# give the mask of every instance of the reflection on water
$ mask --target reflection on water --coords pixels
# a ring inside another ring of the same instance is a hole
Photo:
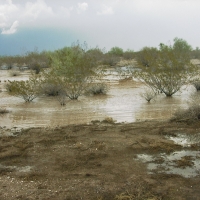
[[[59,103],[55,97],[41,97],[36,99],[30,103],[26,103],[20,98],[9,96],[5,91],[0,93],[0,105],[9,109],[11,112],[0,117],[0,126],[6,126],[10,128],[14,126],[21,127],[44,126],[60,126],[70,124],[88,123],[92,120],[102,120],[106,117],[111,117],[118,122],[131,122],[139,120],[160,119],[166,119],[170,118],[176,109],[187,106],[187,99],[192,89],[183,90],[183,92],[178,94],[171,98],[167,98],[163,95],[157,97],[155,101],[148,103],[140,96],[143,86],[140,84],[134,81],[121,82],[117,81],[115,77],[112,79],[108,78],[112,75],[105,77],[110,87],[108,95],[94,96],[81,96],[78,101],[69,100],[64,108]],[[28,72],[23,72],[23,74],[14,79],[25,80],[28,78]],[[0,80],[4,79],[6,80],[14,77],[5,76],[6,71],[0,70],[0,73],[5,73],[0,75]],[[2,88],[5,83],[1,81],[0,88]]]

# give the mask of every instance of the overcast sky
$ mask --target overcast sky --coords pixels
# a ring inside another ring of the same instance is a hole
[[[115,46],[121,47],[125,50],[130,49],[137,51],[146,46],[150,46],[157,47],[161,42],[167,44],[172,43],[174,38],[177,37],[184,39],[195,48],[200,46],[200,0],[82,0],[0,0],[0,55],[5,54],[20,54],[27,50],[32,50],[36,47],[40,50],[51,50],[67,46],[78,40],[83,43],[85,40],[90,47],[94,47],[98,46],[107,50]]]

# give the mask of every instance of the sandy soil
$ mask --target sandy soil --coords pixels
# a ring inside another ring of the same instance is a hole
[[[151,174],[147,169],[147,164],[137,159],[137,155],[143,153],[147,153],[152,155],[160,153],[170,153],[185,148],[165,138],[166,135],[172,135],[176,132],[181,130],[189,134],[195,134],[200,132],[200,123],[190,124],[150,121],[152,122],[137,122],[129,124],[118,124],[94,122],[92,125],[72,125],[53,129],[43,128],[32,128],[14,132],[14,134],[7,134],[1,130],[0,145],[0,200],[12,200],[16,199],[25,200],[37,199],[42,200],[77,200],[83,199],[90,200],[130,200],[134,199],[139,200],[159,200],[161,199],[196,200],[200,199],[200,176],[189,178],[174,174],[159,173],[155,171]],[[180,162],[178,167],[183,168],[192,162]],[[190,146],[190,150],[199,150],[199,144]]]

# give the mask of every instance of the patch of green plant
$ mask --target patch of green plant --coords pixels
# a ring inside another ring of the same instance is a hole
[[[141,50],[137,57],[138,66],[140,70],[134,72],[134,76],[153,89],[162,93],[169,97],[170,97],[180,90],[183,85],[189,83],[191,79],[199,73],[196,66],[191,63],[190,58],[191,46],[184,40],[177,38],[174,39],[174,44],[168,46],[161,43],[159,49],[155,48],[150,48],[146,47]]]
[[[40,78],[35,75],[31,75],[33,76],[30,76],[29,80],[23,81],[8,81],[7,85],[6,83],[6,88],[9,94],[15,96],[22,98],[26,102],[30,102],[34,100],[35,98],[39,96],[40,92],[40,85],[41,83]]]

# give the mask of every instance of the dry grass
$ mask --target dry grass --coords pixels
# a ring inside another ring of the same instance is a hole
[[[180,122],[190,122],[200,120],[200,105],[190,105],[192,106],[188,106],[190,107],[186,109],[180,109],[174,113],[174,115],[171,119],[171,121]]]
[[[190,96],[189,101],[189,105],[187,109],[180,109],[175,112],[173,118],[172,116],[171,121],[182,122],[192,122],[200,120],[200,96],[197,91],[197,93],[194,94]]]

